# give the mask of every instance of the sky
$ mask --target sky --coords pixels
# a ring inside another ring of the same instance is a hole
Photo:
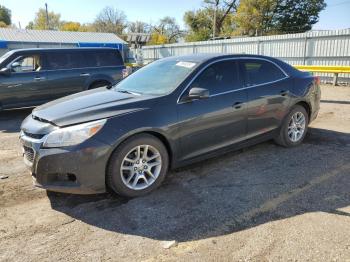
[[[201,7],[202,0],[134,0],[130,1],[126,0],[0,0],[0,4],[4,5],[12,11],[12,21],[18,26],[20,22],[22,29],[33,19],[36,11],[47,3],[49,11],[53,11],[61,14],[61,19],[68,21],[76,21],[82,23],[87,23],[92,22],[101,9],[108,5],[124,11],[129,21],[143,21],[149,23],[155,23],[161,18],[165,16],[175,17],[182,28],[184,28],[183,17],[184,13],[189,10],[194,10]],[[330,29],[339,29],[350,28],[350,0],[326,0],[327,8],[321,12],[319,22],[312,28],[321,30]]]

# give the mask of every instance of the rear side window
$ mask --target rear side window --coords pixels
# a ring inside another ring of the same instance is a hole
[[[277,66],[270,62],[264,60],[254,59],[247,59],[245,60],[241,60],[240,63],[244,78],[245,86],[252,86],[271,82],[276,81],[282,79],[286,77],[285,75]]]
[[[122,59],[118,51],[110,50],[112,51],[106,50],[107,51],[93,50],[89,51],[83,50],[76,51],[58,52],[47,53],[46,57],[47,59],[48,68],[52,70],[66,69],[81,68],[91,67],[112,66],[118,66],[123,64]]]
[[[70,53],[60,52],[51,52],[53,53],[48,53],[46,54],[47,64],[48,69],[52,70],[67,69],[71,69],[74,67],[73,66]]]
[[[236,64],[236,61],[231,60],[225,61],[218,62],[206,68],[194,81],[190,87],[198,87],[208,89],[211,96],[212,95],[217,94],[233,90],[240,88],[238,76],[238,72]]]
[[[108,50],[104,51],[100,51],[96,52],[96,59],[97,65],[95,66],[119,66],[123,64],[122,59],[118,51]]]

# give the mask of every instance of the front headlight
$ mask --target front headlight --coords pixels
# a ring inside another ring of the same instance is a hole
[[[75,145],[79,144],[83,142],[89,138],[95,135],[103,127],[106,122],[106,119],[85,123],[58,129],[48,134],[45,139],[43,145],[45,147],[63,147]]]

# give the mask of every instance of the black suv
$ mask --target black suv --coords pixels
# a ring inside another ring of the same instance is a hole
[[[10,51],[0,58],[0,109],[10,109],[36,106],[55,99],[74,93],[85,90],[91,89],[116,83],[122,79],[122,74],[124,67],[123,60],[118,50],[110,48],[73,48],[69,49],[26,49]]]

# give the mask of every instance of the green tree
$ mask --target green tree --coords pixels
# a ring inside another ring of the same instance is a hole
[[[231,35],[235,28],[235,21],[233,20],[233,16],[236,11],[238,0],[203,0],[203,8],[195,11],[189,11],[185,13],[184,18],[185,23],[189,29],[189,31],[186,37],[186,41],[198,41],[207,40],[212,37],[221,36]]]
[[[318,22],[319,18],[319,13],[326,8],[326,4],[324,0],[280,0],[277,5],[275,19],[275,28],[277,32],[284,33],[298,33],[307,31],[312,29],[312,25]]]
[[[246,35],[262,35],[288,33],[301,33],[312,29],[312,25],[318,22],[319,14],[326,6],[323,0],[241,0],[237,12],[235,19],[237,23],[240,33]]]
[[[2,27],[5,27],[4,24],[8,26],[9,25],[11,25],[11,11],[7,8],[4,6],[0,5],[0,22],[2,22]]]
[[[36,14],[34,20],[34,21],[29,22],[29,23],[26,28],[28,29],[43,30],[59,30],[61,23],[60,19],[61,15],[57,13],[52,12],[48,12],[48,20],[46,15],[46,11],[44,8],[40,8]]]
[[[184,17],[184,21],[187,26],[189,29],[188,33],[186,36],[186,41],[202,41],[207,40],[211,37],[213,29],[213,24],[212,20],[213,14],[212,10],[204,9],[199,9],[201,10],[193,11],[189,11],[185,13]]]
[[[275,30],[273,25],[273,21],[275,16],[277,5],[277,0],[241,0],[239,7],[238,5],[237,13],[235,19],[237,23],[238,29],[241,34],[253,36],[254,35],[264,35],[273,30]]]

